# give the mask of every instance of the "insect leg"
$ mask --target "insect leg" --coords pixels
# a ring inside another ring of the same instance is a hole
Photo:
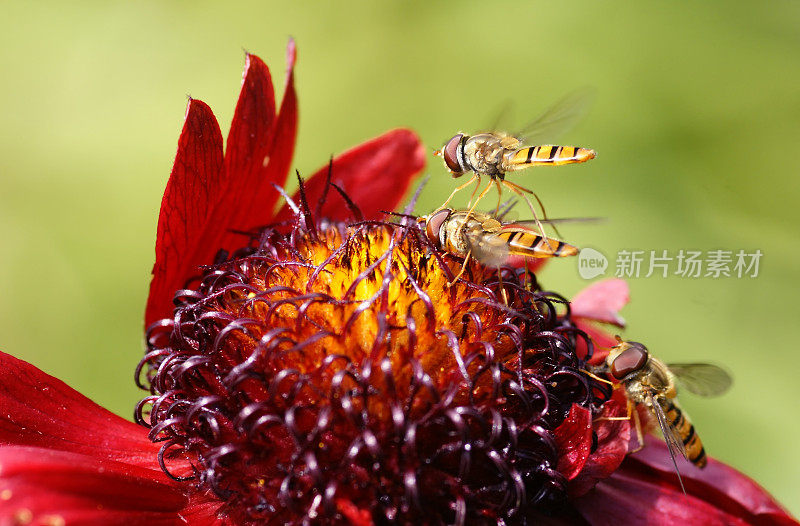
[[[473,173],[472,177],[465,183],[455,188],[447,199],[437,210],[444,208],[452,199],[455,195],[457,193],[471,184],[477,179],[478,183],[476,186],[476,190],[480,183],[480,178],[477,174]]]
[[[468,204],[468,206],[472,206],[473,200],[475,196],[476,193],[480,187],[481,181],[481,175],[476,172],[474,176],[477,180],[475,187],[470,197]]]
[[[515,183],[503,179],[503,184],[510,189],[525,199],[541,232],[545,240],[547,240],[547,236],[544,232],[543,227],[537,216],[535,209],[529,199],[523,194],[525,193],[533,195],[542,211],[544,221],[548,219],[545,207],[537,194],[530,190]],[[555,225],[552,225],[553,229],[559,237],[563,237]]]
[[[464,259],[464,261],[460,270],[456,276],[449,282],[448,281],[448,286],[452,286],[460,277],[465,271],[468,262],[471,256],[471,249],[470,249]]]
[[[493,180],[496,186],[498,194],[498,199],[497,206],[495,212],[495,217],[499,217],[499,212],[501,204],[502,194],[502,188],[500,182],[497,178],[493,178]]]
[[[627,412],[626,416],[622,417],[599,417],[593,421],[623,421],[630,420],[632,415],[637,413],[634,410],[634,404],[628,398],[627,405]]]
[[[629,453],[634,453],[644,448],[644,439],[643,432],[639,415],[637,411],[630,400],[628,401],[630,413],[632,408],[632,414],[637,435],[638,447]]]
[[[508,298],[502,279],[502,272],[500,268],[497,268],[498,283],[501,293],[503,299],[503,303],[507,306],[508,306]]]
[[[524,194],[518,186],[505,180],[501,183],[510,189],[515,193],[523,198],[527,203],[532,213],[535,222],[539,230],[542,235],[544,241],[547,242],[547,236],[532,204],[525,194]],[[530,193],[533,193],[526,189],[523,189]]]
[[[614,383],[606,379],[601,378],[598,376],[587,370],[583,369],[579,370],[588,376],[600,382],[608,384],[613,386],[615,384]]]
[[[471,206],[466,215],[466,218],[469,219],[471,214],[474,210],[478,203],[488,192],[491,188],[492,184],[492,181],[490,181],[486,188],[482,191],[475,202]],[[466,220],[462,227],[463,229],[466,225]]]

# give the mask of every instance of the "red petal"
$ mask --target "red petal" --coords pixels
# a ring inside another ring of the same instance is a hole
[[[127,464],[105,460],[70,452],[26,447],[2,446],[0,450],[0,524],[70,524],[93,525],[163,525],[184,524],[179,515],[187,500],[180,488],[169,480],[163,473]]]
[[[569,489],[570,495],[579,496],[587,492],[600,480],[607,478],[619,467],[628,451],[630,435],[630,424],[628,420],[605,420],[599,419],[594,422],[594,430],[597,435],[598,443],[596,450],[589,456],[583,468],[578,475],[571,481]],[[604,404],[600,418],[618,417],[627,415],[627,403],[621,390],[616,390],[612,398]]]
[[[735,516],[744,519],[749,524],[797,524],[769,493],[748,477],[732,468],[713,459],[709,459],[707,467],[701,470],[684,462],[679,463],[681,474],[687,493]],[[645,441],[647,447],[628,457],[621,467],[620,472],[633,473],[645,478],[657,479],[662,490],[679,498],[683,496],[665,442],[648,435]]]
[[[570,303],[572,316],[575,316],[624,327],[626,322],[617,312],[628,303],[630,299],[628,283],[623,280],[612,278],[591,284],[576,295]]]
[[[539,271],[544,264],[552,258],[533,258],[518,256],[510,256],[504,263],[505,266],[516,268],[520,268],[527,267],[528,272],[535,273]]]
[[[209,262],[209,257],[219,247],[208,247],[200,243],[212,209],[218,197],[223,177],[223,167],[222,136],[217,122],[209,107],[199,100],[190,100],[173,167],[162,201],[157,230],[156,247],[156,257],[145,316],[146,325],[172,313],[172,298],[176,290],[182,288],[187,279],[196,272],[198,265]]]
[[[568,480],[572,480],[583,468],[590,454],[592,443],[591,411],[573,403],[569,414],[562,424],[554,432],[555,441],[558,447],[559,457],[557,470],[565,476]]]
[[[538,272],[549,260],[549,258],[541,258],[535,259],[530,261],[527,267],[528,271],[534,273]]]
[[[670,526],[678,524],[712,526],[726,526],[756,524],[738,518],[734,515],[690,495],[685,495],[678,489],[662,486],[658,480],[647,480],[641,477],[620,471],[596,486],[592,492],[573,502],[586,521],[593,526],[614,526],[622,524],[633,526]]]
[[[372,518],[372,514],[370,510],[358,508],[352,501],[344,498],[335,499],[337,509],[351,526],[370,526],[374,525]]]
[[[191,100],[179,144],[178,152],[162,203],[158,229],[154,275],[145,318],[147,325],[170,314],[172,295],[197,273],[199,265],[211,263],[219,249],[232,249],[244,243],[245,237],[232,231],[247,230],[270,222],[277,194],[271,184],[284,184],[293,153],[297,124],[297,104],[292,71],[296,54],[294,42],[290,41],[287,52],[289,64],[286,90],[279,117],[275,119],[275,103],[272,83],[268,67],[255,55],[247,55],[242,88],[227,142],[227,152],[223,161],[221,133],[210,109],[200,101]]]
[[[393,210],[403,197],[414,175],[422,169],[425,163],[425,150],[416,134],[406,129],[396,129],[368,141],[334,158],[331,180],[343,189],[361,210],[366,220],[382,217],[381,210]],[[305,182],[305,192],[312,211],[324,195],[329,168],[326,165]],[[343,220],[351,217],[351,213],[336,191],[330,190],[321,211],[321,215],[330,219]],[[290,209],[284,204],[277,216],[280,221],[292,217]],[[294,197],[299,200],[299,193]]]
[[[129,463],[157,470],[156,455],[159,448],[148,440],[146,430],[109,412],[57,379],[44,373],[29,364],[0,351],[0,444],[32,446],[83,454],[96,458]]]
[[[297,100],[294,88],[293,69],[296,56],[294,42],[290,41],[287,50],[288,67],[285,93],[279,116],[275,120],[275,105],[272,84],[267,66],[256,56],[248,55],[242,89],[227,144],[226,159],[228,187],[213,220],[218,224],[216,246],[231,250],[242,245],[246,238],[230,230],[246,231],[272,222],[274,206],[279,195],[272,185],[284,186],[293,154],[297,128]]]
[[[297,133],[298,109],[297,97],[294,86],[294,77],[293,70],[296,59],[296,50],[294,41],[290,40],[287,50],[287,75],[284,95],[277,121],[274,138],[269,154],[270,158],[260,190],[260,198],[257,206],[251,211],[252,215],[249,224],[257,226],[265,224],[272,220],[274,207],[279,195],[268,181],[272,181],[277,185],[283,187],[286,181],[294,151]]]
[[[227,173],[236,179],[237,183],[250,185],[254,184],[262,167],[270,145],[275,119],[275,105],[273,85],[268,67],[258,56],[247,54],[240,94],[226,143],[225,164]]]

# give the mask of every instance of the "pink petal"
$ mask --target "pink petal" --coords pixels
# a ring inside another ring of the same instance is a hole
[[[569,480],[574,479],[583,468],[590,454],[592,442],[591,412],[586,408],[573,404],[567,417],[554,432],[555,441],[558,447],[559,455],[557,470]]]
[[[528,272],[535,273],[539,271],[547,262],[555,258],[534,258],[518,256],[515,255],[510,257],[505,261],[504,266],[507,266],[515,268],[520,268],[527,267]]]
[[[184,524],[178,514],[188,502],[180,487],[172,482],[161,472],[71,452],[29,447],[1,446],[0,454],[0,524],[64,524],[101,525],[173,525]]]
[[[393,210],[403,197],[412,179],[425,165],[425,150],[416,134],[407,129],[396,129],[368,141],[334,158],[331,180],[342,188],[361,210],[366,219],[376,219],[382,217],[381,210]],[[325,188],[329,169],[326,165],[305,182],[305,190],[312,212],[325,193]],[[329,219],[344,220],[352,216],[345,203],[335,190],[330,189],[320,215]],[[276,217],[281,220],[292,217],[290,209],[285,204]],[[299,201],[299,193],[294,196]]]
[[[158,470],[156,456],[159,446],[148,441],[146,429],[125,420],[104,409],[62,382],[27,363],[0,351],[0,445],[31,446],[83,454],[94,458],[123,462]]]
[[[157,229],[156,248],[156,257],[145,316],[146,325],[172,313],[172,298],[176,290],[181,289],[188,278],[196,273],[198,265],[209,262],[218,247],[209,247],[201,243],[203,232],[206,228],[211,211],[218,198],[223,176],[222,136],[217,122],[209,107],[201,101],[193,99],[189,102],[174,164],[162,201]]]
[[[630,424],[628,420],[601,420],[605,418],[626,416],[627,412],[627,404],[623,394],[620,390],[616,390],[612,398],[604,404],[600,419],[596,419],[594,423],[594,431],[597,435],[597,447],[594,452],[590,454],[582,470],[570,483],[569,492],[571,496],[580,496],[589,491],[597,482],[610,476],[622,463],[628,451],[630,435]]]
[[[625,321],[618,313],[630,300],[628,284],[624,280],[612,278],[591,284],[576,295],[571,302],[571,311],[573,316],[611,324],[621,327],[625,327]]]

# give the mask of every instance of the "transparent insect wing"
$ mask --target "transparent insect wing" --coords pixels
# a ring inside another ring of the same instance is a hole
[[[687,457],[682,438],[674,427],[670,425],[664,412],[654,395],[650,394],[648,396],[652,404],[652,411],[656,416],[663,435],[671,451],[675,451],[681,456],[688,459]]]
[[[491,125],[485,130],[494,131],[506,129],[510,129],[511,116],[513,112],[513,103],[510,99],[505,101],[492,113],[492,117],[491,121],[488,120],[484,122],[492,122]]]
[[[570,129],[586,115],[593,102],[595,95],[594,89],[588,88],[583,88],[567,95],[552,106],[541,115],[524,126],[515,137],[529,145],[540,145],[554,142],[556,138]]]
[[[732,378],[725,370],[715,365],[703,363],[692,363],[690,364],[669,364],[668,367],[670,371],[676,378],[682,387],[689,391],[697,395],[705,397],[712,397],[721,395],[727,391],[732,385]]]
[[[663,410],[651,392],[647,397],[652,412],[656,417],[661,431],[667,445],[669,453],[678,477],[681,487],[685,494],[685,490],[675,458],[677,454],[688,460],[682,439],[677,433],[675,429],[669,424]]]
[[[538,222],[534,220],[526,220],[514,221],[514,224],[527,228],[538,233],[538,223],[550,225],[579,224],[600,224],[605,222],[608,218],[600,217],[568,217],[566,218],[562,218],[542,219]]]
[[[483,265],[497,267],[501,266],[507,262],[510,254],[508,246],[505,240],[492,233],[481,230],[466,230],[465,235],[472,256]]]

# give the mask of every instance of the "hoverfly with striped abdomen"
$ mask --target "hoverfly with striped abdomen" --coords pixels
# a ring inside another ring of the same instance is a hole
[[[605,367],[612,378],[623,385],[630,404],[643,405],[656,417],[676,469],[675,454],[679,454],[698,467],[703,468],[708,463],[703,445],[690,420],[677,403],[676,397],[677,393],[676,384],[697,395],[708,397],[721,395],[731,387],[732,378],[720,367],[707,363],[673,364],[667,365],[651,355],[643,344],[631,341],[624,341],[617,336],[619,344],[611,350],[606,359]],[[637,412],[632,410],[640,446],[643,446],[643,438]]]
[[[469,259],[473,258],[483,265],[498,267],[508,263],[512,257],[529,258],[564,257],[576,255],[579,250],[574,246],[559,240],[542,236],[529,222],[502,222],[489,214],[444,208],[426,216],[421,216],[417,220],[424,230],[427,237],[435,247],[456,256],[465,258],[461,271],[453,280],[453,283],[463,272]]]
[[[456,193],[475,182],[474,196],[480,186],[481,176],[488,176],[491,180],[475,201],[470,200],[471,212],[477,203],[484,197],[494,184],[501,195],[503,186],[526,199],[535,218],[536,212],[524,193],[536,195],[528,189],[505,180],[506,173],[534,166],[555,166],[588,161],[596,156],[595,150],[580,147],[551,145],[526,146],[546,137],[550,137],[571,126],[584,112],[589,96],[584,92],[578,92],[562,100],[524,128],[520,133],[512,134],[496,131],[486,132],[470,135],[463,133],[456,134],[439,150],[434,153],[442,158],[445,165],[453,177],[460,177],[469,172],[473,174],[469,181],[456,188],[442,205],[443,209]]]

